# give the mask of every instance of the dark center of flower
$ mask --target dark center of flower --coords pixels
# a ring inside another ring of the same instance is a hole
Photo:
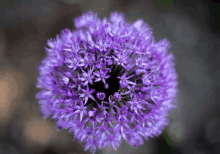
[[[99,95],[100,98],[97,97],[97,93],[102,92],[106,93],[105,94],[105,96],[104,101],[108,102],[108,100],[109,96],[114,94],[114,93],[118,92],[119,88],[120,88],[120,84],[119,83],[120,79],[118,79],[119,74],[121,69],[124,69],[120,67],[117,67],[115,64],[112,68],[111,72],[107,74],[111,76],[107,79],[106,80],[106,85],[102,82],[104,81],[94,82],[93,85],[89,84],[89,86],[93,89],[95,89],[96,93],[93,93],[93,97],[99,102],[97,103],[101,103],[100,97],[101,99],[102,95]],[[104,77],[102,74],[101,77]]]

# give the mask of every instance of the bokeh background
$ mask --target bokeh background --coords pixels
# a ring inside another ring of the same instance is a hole
[[[203,0],[0,0],[0,154],[88,154],[83,149],[83,145],[73,140],[73,134],[69,134],[66,130],[57,131],[54,122],[49,119],[43,120],[40,115],[38,103],[35,96],[38,91],[35,86],[37,76],[36,67],[45,55],[44,47],[47,39],[56,36],[62,29],[67,28],[74,29],[72,20],[86,11],[92,10],[99,13],[100,17],[109,16],[111,11],[119,11],[125,13],[127,21],[132,22],[140,18],[144,19],[153,29],[154,35],[157,41],[166,37],[171,43],[173,47],[169,50],[175,55],[176,61],[176,67],[179,78],[178,109],[171,113],[170,120],[170,124],[159,137],[145,141],[144,145],[137,148],[133,148],[123,142],[118,151],[107,149],[98,150],[97,154],[197,154],[220,154],[220,54],[220,20],[219,16],[220,4],[213,1]]]

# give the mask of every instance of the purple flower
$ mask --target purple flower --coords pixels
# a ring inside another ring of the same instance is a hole
[[[85,106],[84,105],[82,101],[80,101],[80,107],[79,105],[75,105],[74,109],[75,108],[76,109],[74,113],[76,114],[79,113],[80,115],[80,121],[82,121],[83,114],[87,114],[87,107]]]
[[[89,87],[88,84],[86,89],[81,89],[82,93],[78,96],[81,97],[85,100],[85,104],[86,104],[89,98],[90,98],[95,101],[95,99],[92,95],[92,94],[95,90],[94,89],[90,90],[89,91]]]
[[[105,96],[105,93],[101,92],[99,92],[96,94],[98,99],[103,100],[104,100]]]
[[[93,73],[93,68],[89,70],[87,71],[89,72],[84,72],[86,71],[82,70],[83,74],[82,72],[82,77],[79,79],[84,82],[84,86],[87,85],[89,84],[87,83],[93,84],[93,80],[95,75],[91,74]]]
[[[117,92],[113,95],[116,100],[121,100],[121,95]]]
[[[111,14],[110,20],[98,18],[97,13],[89,12],[75,19],[75,24],[76,30],[72,31],[65,29],[54,39],[50,39],[47,43],[48,47],[45,48],[47,52],[47,56],[39,66],[39,76],[37,80],[37,87],[43,89],[36,96],[39,100],[41,111],[43,118],[51,117],[56,120],[57,130],[67,129],[71,132],[74,132],[74,138],[85,144],[85,150],[89,149],[94,154],[97,149],[108,147],[116,149],[120,146],[122,138],[131,145],[136,147],[144,143],[144,139],[160,135],[162,131],[168,124],[168,114],[170,110],[176,107],[177,81],[177,75],[174,65],[174,58],[172,54],[167,52],[170,46],[168,40],[164,39],[158,42],[155,42],[151,29],[144,21],[140,19],[133,23],[127,23],[123,14],[115,12]]]
[[[131,84],[135,85],[137,84],[133,82],[128,79],[131,78],[133,76],[135,75],[133,75],[128,77],[126,77],[127,73],[124,73],[121,77],[117,77],[120,79],[120,83],[119,81],[121,88],[124,88],[129,87],[129,84],[133,85]]]
[[[105,71],[102,69],[101,68],[98,72],[94,72],[94,73],[97,77],[95,81],[96,82],[100,81],[101,80],[105,85],[106,83],[106,79],[110,77],[110,75],[107,75],[108,71],[109,70],[105,70]],[[104,68],[104,63],[103,66]]]

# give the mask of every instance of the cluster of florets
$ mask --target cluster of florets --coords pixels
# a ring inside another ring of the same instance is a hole
[[[143,138],[147,139],[161,134],[163,129],[168,123],[167,115],[169,110],[176,106],[175,102],[177,89],[177,75],[174,68],[173,55],[167,53],[170,46],[166,39],[156,42],[152,36],[152,32],[148,25],[141,20],[138,20],[132,24],[126,23],[123,14],[115,12],[111,14],[109,22],[106,18],[102,20],[98,18],[96,13],[88,12],[75,20],[76,31],[71,31],[67,29],[63,30],[60,35],[55,38],[48,41],[47,56],[42,62],[39,67],[39,74],[37,87],[43,89],[37,95],[41,109],[42,116],[45,118],[51,117],[56,120],[57,130],[67,129],[71,132],[74,132],[74,138],[81,142],[85,142],[85,150],[90,149],[93,154],[97,148],[112,147],[116,150],[120,145],[122,138],[131,145],[135,147],[143,143]]]

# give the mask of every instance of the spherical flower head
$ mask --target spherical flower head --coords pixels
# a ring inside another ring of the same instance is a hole
[[[76,29],[73,31],[65,29],[54,39],[49,39],[46,48],[47,56],[39,66],[39,76],[37,82],[37,87],[43,89],[37,94],[43,118],[51,117],[56,120],[57,130],[67,129],[74,134],[74,138],[81,142],[85,142],[85,150],[89,149],[93,154],[97,149],[108,147],[116,149],[120,146],[122,139],[135,147],[143,144],[143,138],[148,139],[160,135],[162,131],[168,124],[168,111],[176,106],[177,80],[177,75],[174,65],[174,58],[172,54],[168,52],[170,45],[166,38],[156,43],[153,37],[151,29],[144,21],[140,19],[133,23],[126,22],[124,15],[116,12],[112,13],[109,20],[98,18],[97,14],[91,12],[87,12],[74,20]]]

